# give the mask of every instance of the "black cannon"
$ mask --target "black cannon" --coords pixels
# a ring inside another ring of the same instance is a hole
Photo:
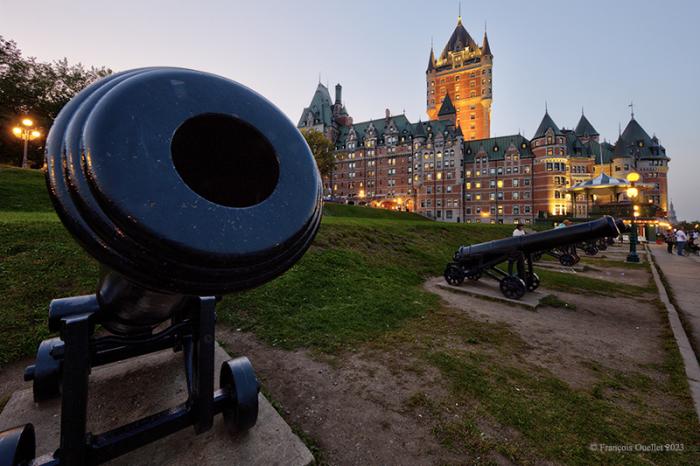
[[[496,240],[469,246],[462,246],[455,254],[452,262],[447,265],[444,276],[448,284],[456,286],[462,284],[465,278],[476,281],[484,274],[499,281],[501,292],[508,298],[519,299],[528,291],[533,291],[540,285],[539,277],[533,272],[532,255],[542,251],[556,248],[567,249],[573,244],[594,239],[619,235],[618,227],[612,218],[607,216],[600,219],[563,228],[533,233],[527,235]],[[506,272],[496,266],[507,261],[509,265]]]
[[[228,426],[236,432],[251,428],[257,421],[259,384],[248,358],[240,357],[222,364],[219,390],[214,389],[215,307],[220,295],[261,285],[282,274],[301,258],[317,233],[322,213],[320,177],[308,145],[293,124],[269,101],[242,85],[214,75],[179,68],[145,68],[115,74],[92,84],[67,104],[56,119],[48,137],[46,153],[48,191],[60,219],[79,244],[103,266],[96,294],[54,300],[49,307],[49,328],[60,336],[40,343],[35,364],[26,369],[25,380],[32,380],[35,402],[61,396],[60,446],[54,455],[39,458],[32,464],[77,465],[103,463],[191,425],[197,434],[210,430],[214,415],[222,412]],[[182,352],[189,396],[186,403],[107,432],[96,434],[86,432],[88,375],[93,367],[166,349]],[[24,464],[35,457],[34,429],[30,424],[0,433],[0,464]],[[96,337],[97,324],[110,333]]]

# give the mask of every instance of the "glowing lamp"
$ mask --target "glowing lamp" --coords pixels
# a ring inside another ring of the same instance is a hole
[[[640,177],[639,173],[634,172],[632,172],[628,174],[627,173],[626,180],[633,183],[639,181]]]

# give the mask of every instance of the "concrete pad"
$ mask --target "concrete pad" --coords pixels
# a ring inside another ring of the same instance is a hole
[[[197,436],[192,428],[185,429],[114,460],[107,464],[116,465],[291,465],[305,466],[313,462],[313,455],[266,399],[259,394],[259,413],[257,424],[247,433],[234,436],[228,432],[221,415],[217,415],[210,431]],[[161,352],[93,369],[90,377],[88,415],[88,431],[95,433],[103,432],[177,405],[187,400],[187,393],[182,354],[167,350]],[[53,453],[59,444],[60,400],[54,400],[38,405],[33,402],[32,392],[31,388],[15,392],[0,415],[0,430],[28,423],[33,423],[37,436],[37,456]],[[232,358],[217,344],[215,356],[215,387],[219,386],[219,369],[222,362]]]
[[[586,268],[584,267],[592,268],[586,264],[587,265],[576,265],[569,267],[561,265],[559,262],[543,261],[539,261],[532,264],[537,267],[554,270],[564,272],[585,272]]]
[[[527,292],[520,300],[516,300],[505,297],[501,292],[499,287],[499,283],[492,279],[484,277],[477,281],[466,280],[461,286],[454,286],[446,283],[443,277],[435,277],[428,281],[429,284],[453,292],[466,294],[483,299],[488,300],[508,303],[534,310],[539,306],[541,299],[546,295],[537,290],[533,292]]]

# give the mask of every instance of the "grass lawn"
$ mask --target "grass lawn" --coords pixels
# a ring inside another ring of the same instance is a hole
[[[698,424],[688,403],[687,387],[677,349],[668,335],[666,364],[661,368],[670,380],[668,387],[641,386],[636,382],[601,372],[601,385],[619,385],[634,390],[662,389],[683,404],[682,417],[660,414],[652,419],[639,413],[646,407],[623,408],[614,400],[596,395],[604,391],[573,389],[544,369],[513,363],[524,343],[506,326],[457,317],[421,286],[427,277],[440,274],[458,246],[511,235],[511,225],[454,225],[431,222],[415,215],[340,205],[327,205],[320,232],[308,253],[286,275],[254,290],[226,296],[218,307],[219,323],[250,331],[266,343],[286,349],[306,348],[341,358],[345,350],[383,342],[391,347],[417,344],[416,354],[443,375],[449,386],[449,400],[427,401],[417,396],[414,404],[457,403],[469,408],[460,420],[436,420],[435,434],[448,449],[495,450],[521,464],[543,460],[572,464],[613,463],[691,464],[693,455],[599,455],[586,448],[591,443],[650,443],[664,441],[684,442],[689,446],[698,444]],[[52,211],[40,173],[0,167],[0,365],[34,353],[37,343],[48,336],[46,325],[47,307],[52,298],[95,292],[99,267],[70,237]],[[647,286],[620,285],[601,280],[544,270],[538,272],[548,288],[572,292],[634,295],[654,291]],[[519,441],[484,440],[479,434],[478,419],[489,419],[501,426],[520,432]],[[453,333],[469,343],[477,342],[485,352],[442,346],[434,342],[434,332]]]

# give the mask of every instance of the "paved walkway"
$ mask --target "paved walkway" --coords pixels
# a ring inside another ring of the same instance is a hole
[[[670,301],[666,288],[662,282],[655,266],[651,268],[654,279],[659,290],[659,297],[667,309],[669,322],[678,346],[684,365],[689,387],[697,415],[700,419],[700,366],[698,356],[700,349],[698,342],[700,335],[700,306],[697,300],[700,296],[700,262],[694,257],[685,257],[668,254],[664,245],[649,244],[648,248],[653,258],[652,262],[656,264],[663,273],[670,288],[679,306],[678,310]],[[690,337],[694,341],[693,346],[679,317],[680,313],[686,320]]]
[[[696,354],[700,354],[700,260],[696,257],[677,256],[674,249],[674,254],[668,254],[665,245],[650,244],[649,248],[653,252],[655,261],[661,270],[671,288],[672,293],[678,306],[678,311],[687,325],[688,335],[695,349]]]

